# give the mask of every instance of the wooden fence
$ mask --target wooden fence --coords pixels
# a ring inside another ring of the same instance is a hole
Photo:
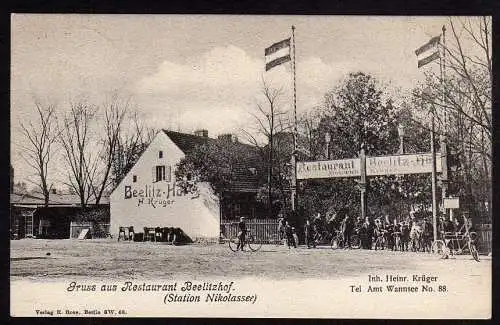
[[[76,239],[84,229],[88,229],[91,236],[93,233],[93,222],[78,222],[72,221],[70,224],[70,238],[72,239]]]
[[[478,246],[478,250],[482,253],[487,254],[491,252],[492,252],[492,225],[490,224],[481,224],[477,226],[478,242],[479,240]]]
[[[246,226],[250,234],[255,235],[257,240],[261,241],[262,243],[275,244],[279,242],[278,235],[278,221],[274,219],[246,219]],[[238,221],[228,220],[222,220],[221,225],[221,233],[224,239],[229,239],[237,235],[239,230],[238,227]]]
[[[78,237],[83,229],[89,229],[90,234],[91,238],[106,238],[109,232],[110,224],[104,223],[98,223],[90,221],[88,222],[80,222],[72,221],[70,224],[70,238],[74,239]]]

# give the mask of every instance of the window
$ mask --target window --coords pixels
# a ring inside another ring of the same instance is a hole
[[[26,216],[25,217],[25,235],[26,237],[31,236],[33,236],[33,215],[28,215]]]
[[[164,181],[170,182],[171,180],[171,167],[169,166],[161,165],[154,167],[154,180],[155,182]]]
[[[233,219],[234,219],[239,216],[239,217],[243,216],[241,214],[241,205],[238,203],[232,202],[231,205],[231,214]]]
[[[165,166],[156,166],[156,176],[155,180],[156,182],[161,181],[165,179]]]
[[[135,175],[133,175],[133,181],[134,183],[137,182],[137,176]]]
[[[163,158],[163,151],[159,151],[159,157],[160,159]]]

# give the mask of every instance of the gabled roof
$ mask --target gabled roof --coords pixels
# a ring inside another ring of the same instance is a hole
[[[34,192],[28,193],[10,193],[10,204],[16,205],[37,206],[44,206],[45,201],[42,193]],[[49,206],[80,206],[80,199],[78,195],[68,194],[57,194],[51,193],[49,197]],[[103,196],[100,201],[100,204],[104,205],[109,204],[109,196]],[[89,199],[88,205],[95,205],[95,200]]]
[[[211,138],[189,134],[172,131],[163,129],[163,131],[177,146],[182,151],[186,154],[190,152],[194,147],[198,145],[202,145],[206,144],[210,142],[216,142],[217,140]]]
[[[259,185],[259,173],[262,168],[262,158],[260,155],[259,148],[255,146],[238,142],[234,143],[240,151],[244,153],[245,157],[234,169],[234,175],[235,179],[228,190],[232,192],[257,192]],[[195,147],[210,143],[215,144],[228,140],[223,140],[183,133],[166,130],[162,130],[176,145],[181,150],[186,154],[192,151]]]

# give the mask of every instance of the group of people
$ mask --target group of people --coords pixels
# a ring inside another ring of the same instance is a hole
[[[306,245],[308,248],[315,247],[318,243],[326,238],[329,238],[337,234],[341,234],[342,241],[341,245],[346,248],[351,248],[352,242],[352,238],[356,231],[364,227],[359,218],[355,220],[349,213],[345,213],[341,216],[335,213],[332,214],[325,219],[324,220],[319,213],[317,215],[311,218],[312,220],[306,220],[306,223],[304,227],[304,236]],[[370,226],[366,224],[368,232],[372,232]]]
[[[326,238],[330,239],[334,236],[341,239],[340,245],[347,249],[352,248],[353,245],[358,245],[363,249],[386,249],[405,251],[430,251],[433,239],[433,226],[430,218],[425,218],[417,219],[412,211],[405,220],[398,222],[395,218],[391,220],[388,215],[374,218],[367,217],[363,220],[361,217],[355,218],[347,212],[344,212],[342,216],[334,213],[324,219],[318,214],[307,220],[304,226],[304,235],[305,243],[308,248],[315,247],[321,240]],[[437,228],[437,233],[440,234],[446,232],[459,232],[463,225],[459,218],[456,218],[452,221],[447,218],[442,217],[438,219]],[[356,240],[352,239],[356,236]]]
[[[304,240],[307,248],[314,248],[324,239],[331,240],[333,236],[343,239],[340,245],[346,249],[350,249],[356,241],[352,237],[358,236],[360,249],[386,249],[405,251],[411,250],[416,251],[423,251],[430,250],[433,238],[433,224],[428,218],[417,220],[412,212],[405,221],[397,222],[396,218],[391,221],[388,215],[372,219],[367,216],[364,220],[360,217],[355,218],[347,212],[341,215],[333,213],[323,219],[319,213],[311,218],[307,219],[304,226]],[[278,231],[280,240],[285,240],[288,248],[298,248],[299,241],[296,228],[281,214],[278,220]],[[463,225],[457,217],[452,221],[447,218],[442,217],[438,219],[438,234],[445,232],[459,232]],[[241,217],[238,225],[239,249],[243,250],[247,232],[245,218]]]

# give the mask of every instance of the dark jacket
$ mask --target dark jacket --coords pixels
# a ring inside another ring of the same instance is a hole
[[[243,233],[246,233],[247,232],[246,223],[244,221],[240,221],[238,224],[238,226],[239,230]]]

